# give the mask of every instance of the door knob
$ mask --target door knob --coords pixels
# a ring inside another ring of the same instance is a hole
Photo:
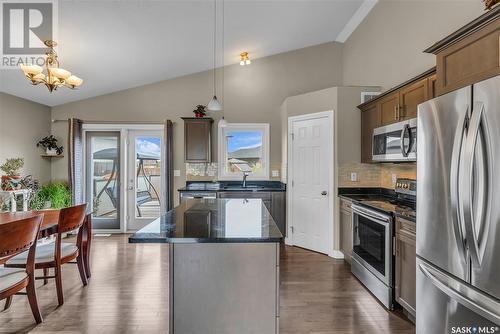
[[[327,195],[327,191],[323,191],[322,190],[321,195],[326,196]]]

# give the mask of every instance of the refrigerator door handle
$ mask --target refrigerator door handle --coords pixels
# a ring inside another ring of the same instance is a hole
[[[419,266],[420,271],[433,283],[433,285],[446,295],[475,313],[489,320],[498,325],[500,325],[500,303],[496,300],[487,295],[476,290],[464,283],[424,263],[420,263]]]
[[[484,252],[484,244],[479,241],[486,240],[489,221],[487,217],[488,207],[488,184],[491,179],[489,176],[488,156],[490,156],[488,146],[488,135],[483,103],[475,102],[473,111],[468,130],[465,146],[465,158],[463,161],[463,168],[460,168],[460,187],[459,191],[461,200],[461,216],[464,222],[466,243],[467,248],[475,265],[480,266]],[[480,153],[478,159],[475,159],[476,153]],[[473,191],[477,188],[477,193]]]
[[[460,185],[460,175],[459,173],[464,152],[466,127],[468,122],[469,106],[467,105],[459,117],[458,125],[455,131],[452,155],[451,163],[450,184],[450,190],[452,210],[455,216],[452,218],[454,233],[457,245],[460,251],[460,255],[463,261],[467,260],[465,245],[465,229],[463,225],[463,221],[461,217],[459,183]]]

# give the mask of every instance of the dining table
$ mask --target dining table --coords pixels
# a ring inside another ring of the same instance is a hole
[[[4,212],[0,213],[0,225],[3,224],[14,223],[16,221],[43,214],[43,218],[40,229],[38,239],[46,238],[57,233],[58,229],[59,210],[55,209],[47,209],[49,210],[12,212]],[[92,236],[92,228],[91,213],[87,213],[85,217],[82,227],[84,230],[84,240],[82,244],[83,257],[87,276],[90,279],[90,251]]]

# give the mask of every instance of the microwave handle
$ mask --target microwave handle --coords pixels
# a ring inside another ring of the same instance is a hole
[[[408,123],[407,125],[406,123],[403,127],[401,134],[400,140],[401,142],[400,147],[401,145],[401,152],[403,157],[408,157],[409,151],[411,147],[411,143],[409,142],[408,148],[408,152],[407,152],[404,144],[404,140],[406,136],[407,131],[408,133],[408,137],[410,137],[410,132]]]

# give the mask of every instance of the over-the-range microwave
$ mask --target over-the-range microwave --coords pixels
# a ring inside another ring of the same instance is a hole
[[[407,120],[373,129],[372,156],[372,161],[401,162],[416,161],[417,137],[417,118]]]

